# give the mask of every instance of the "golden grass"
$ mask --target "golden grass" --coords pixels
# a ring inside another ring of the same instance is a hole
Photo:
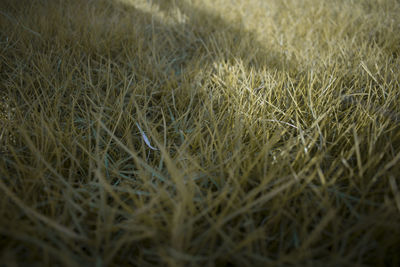
[[[363,266],[400,266],[400,130],[399,126],[400,96],[400,2],[395,0],[336,1],[304,0],[184,0],[158,1],[132,0],[54,1],[2,0],[0,4],[0,193],[0,260],[7,265],[74,266]]]

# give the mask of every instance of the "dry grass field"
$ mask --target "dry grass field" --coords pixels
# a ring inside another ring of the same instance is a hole
[[[1,0],[0,5],[0,266],[340,266],[400,266],[400,2],[396,0],[60,0]]]

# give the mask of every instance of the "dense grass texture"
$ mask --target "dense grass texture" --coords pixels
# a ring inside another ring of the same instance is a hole
[[[400,266],[400,2],[396,0],[132,0],[1,0],[0,8],[0,262],[8,266]]]

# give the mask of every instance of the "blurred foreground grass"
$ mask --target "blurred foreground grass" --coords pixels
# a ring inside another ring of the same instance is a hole
[[[288,266],[400,266],[400,126],[400,2],[395,0],[335,1],[303,0],[183,0],[150,2],[144,0],[42,1],[2,0],[0,7],[0,261],[8,266],[128,266]]]

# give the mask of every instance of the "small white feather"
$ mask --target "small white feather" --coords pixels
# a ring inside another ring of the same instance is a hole
[[[136,124],[146,144],[150,149],[154,150],[158,150],[158,149],[152,146],[151,145],[149,140],[144,132],[141,128],[137,122]]]

